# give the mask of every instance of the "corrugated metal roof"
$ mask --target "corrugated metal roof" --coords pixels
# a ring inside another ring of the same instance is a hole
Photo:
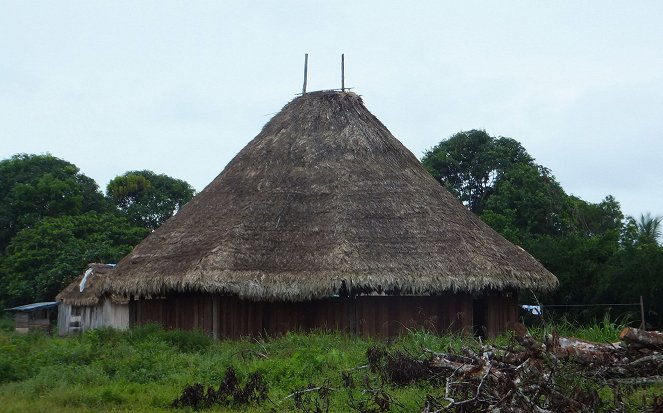
[[[52,301],[54,302],[41,302],[24,305],[6,309],[6,311],[30,311],[39,309],[43,309],[57,306],[59,302],[55,301]]]

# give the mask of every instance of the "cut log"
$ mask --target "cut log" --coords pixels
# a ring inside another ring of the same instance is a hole
[[[553,353],[559,358],[563,359],[572,358],[578,361],[586,364],[599,363],[611,363],[616,359],[619,347],[616,347],[611,344],[607,344],[596,343],[574,338],[559,337],[555,342],[555,345],[548,345],[548,351]]]
[[[625,341],[629,345],[637,347],[659,348],[663,348],[663,332],[655,331],[647,331],[630,327],[625,327],[620,334],[620,338]]]

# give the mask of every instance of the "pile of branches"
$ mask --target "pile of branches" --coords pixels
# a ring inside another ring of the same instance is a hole
[[[449,354],[425,350],[424,357],[414,357],[409,354],[380,352],[374,349],[367,354],[372,369],[380,370],[393,384],[402,385],[422,380],[434,381],[442,394],[427,397],[423,413],[450,411],[461,412],[563,412],[627,411],[627,390],[636,386],[663,382],[663,333],[626,328],[622,333],[623,343],[601,344],[550,334],[541,342],[531,336],[524,325],[518,323],[514,328],[517,345],[504,348],[485,344],[477,350],[464,349],[462,354]],[[649,411],[663,411],[663,400],[653,396],[646,404]],[[611,405],[606,405],[605,395],[599,397],[599,390],[612,389]]]

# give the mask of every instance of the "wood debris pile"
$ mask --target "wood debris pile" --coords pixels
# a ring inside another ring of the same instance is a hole
[[[423,412],[428,413],[448,411],[463,412],[565,412],[632,411],[628,397],[637,386],[663,383],[663,333],[627,328],[621,333],[622,343],[602,344],[564,337],[554,334],[547,336],[542,343],[531,336],[524,325],[518,324],[514,328],[517,345],[505,348],[483,344],[479,350],[464,349],[462,354],[448,354],[426,350],[426,357],[416,357],[406,354],[384,354],[381,362],[387,376],[392,383],[401,385],[422,380],[434,380],[440,392],[426,400]],[[652,394],[648,400],[641,400],[638,410],[663,412],[663,400]],[[374,357],[373,365],[380,365],[379,357]]]

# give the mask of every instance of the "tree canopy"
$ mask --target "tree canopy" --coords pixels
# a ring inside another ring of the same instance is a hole
[[[147,170],[141,171],[130,171],[113,179],[107,186],[107,197],[134,223],[153,230],[157,228],[175,213],[194,196],[195,190],[185,181]]]
[[[560,279],[560,289],[542,298],[556,304],[624,303],[637,302],[639,295],[645,296],[651,319],[663,323],[663,303],[657,296],[663,289],[663,249],[660,244],[661,218],[645,214],[636,219],[632,217],[625,217],[617,200],[609,195],[597,203],[588,202],[575,196],[566,194],[549,169],[535,163],[534,158],[516,141],[510,138],[489,136],[485,131],[473,130],[457,133],[425,153],[422,163],[438,181],[451,190],[465,205],[506,238],[523,247]],[[587,309],[576,315],[580,317],[589,317],[597,314]]]
[[[484,202],[484,208],[480,215],[485,221],[501,232],[505,233],[512,241],[521,241],[534,235],[550,235],[562,233],[569,228],[568,216],[571,206],[568,197],[547,168],[527,163],[512,166],[501,174],[494,184],[490,195]]]
[[[52,217],[81,214],[90,211],[105,211],[111,209],[94,180],[82,174],[76,166],[68,162],[48,154],[44,155],[17,154],[8,159],[0,161],[0,255],[4,251],[10,240],[21,229],[29,227],[45,217]]]
[[[0,266],[0,293],[10,306],[28,302],[50,300],[70,282],[77,277],[88,264],[94,262],[114,263],[119,260],[147,235],[148,230],[131,224],[127,218],[115,213],[88,212],[80,215],[43,218],[32,227],[21,230],[11,240]]]
[[[457,133],[425,153],[421,163],[435,178],[452,192],[473,212],[478,214],[483,211],[485,202],[494,190],[497,182],[502,178],[504,174],[515,166],[522,165],[534,166],[533,159],[516,140],[504,137],[494,138],[481,129]]]
[[[42,155],[19,154],[0,162],[0,305],[15,305],[44,300],[51,300],[65,286],[79,275],[90,262],[112,263],[119,260],[133,248],[142,238],[168,218],[193,196],[193,188],[184,181],[148,171],[134,171],[115,178],[108,186],[108,198],[101,193],[95,181],[81,173],[74,164],[48,154]]]

